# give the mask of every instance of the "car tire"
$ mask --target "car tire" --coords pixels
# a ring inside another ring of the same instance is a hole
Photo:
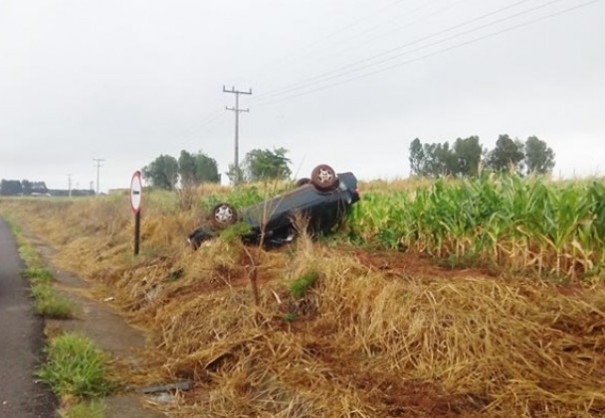
[[[296,181],[294,186],[297,188],[305,185],[311,183],[311,179],[309,178],[303,177],[305,178],[301,178]]]
[[[339,183],[338,178],[334,170],[329,165],[323,164],[314,168],[311,174],[311,183],[318,189],[323,191],[327,191],[335,189]]]
[[[212,210],[210,218],[211,223],[216,227],[220,229],[225,228],[236,223],[238,219],[238,215],[236,209],[231,205],[227,203],[218,203]]]

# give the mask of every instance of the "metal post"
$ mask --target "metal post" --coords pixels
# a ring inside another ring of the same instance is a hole
[[[140,241],[140,224],[141,212],[139,209],[135,214],[135,218],[134,239],[134,254],[136,257],[139,253]]]

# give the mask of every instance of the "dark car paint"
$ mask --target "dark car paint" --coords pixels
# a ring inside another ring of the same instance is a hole
[[[328,231],[343,220],[351,206],[359,200],[356,177],[351,173],[338,173],[339,184],[334,190],[326,191],[319,190],[312,184],[305,184],[288,192],[252,206],[239,210],[239,221],[247,223],[251,231],[242,236],[242,240],[246,243],[258,243],[262,240],[265,245],[279,245],[291,241],[296,233],[293,219],[298,213],[309,221],[308,229],[311,234],[315,234]],[[210,227],[201,227],[190,233],[188,240],[193,248],[197,248],[205,241],[213,237],[218,233],[217,229]]]

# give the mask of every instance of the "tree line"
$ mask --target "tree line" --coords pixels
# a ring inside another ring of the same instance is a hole
[[[520,174],[538,173],[549,174],[555,165],[554,152],[546,143],[535,136],[530,136],[524,143],[505,134],[498,137],[494,149],[488,150],[482,146],[478,136],[457,139],[452,143],[423,143],[417,138],[411,142],[409,152],[409,160],[412,175],[426,177],[457,176],[477,176],[482,169],[497,172],[514,170]],[[221,183],[221,177],[216,160],[202,151],[191,153],[182,149],[178,158],[168,155],[160,155],[142,169],[142,175],[152,186],[172,191],[179,185],[184,189],[204,183]],[[290,160],[287,156],[288,150],[284,148],[272,149],[253,149],[246,154],[240,166],[236,168],[232,163],[226,174],[232,184],[279,179],[287,179],[291,176]]]
[[[80,189],[64,190],[48,189],[44,181],[14,180],[10,180],[2,179],[0,182],[0,196],[90,196],[95,194],[94,190]]]
[[[45,195],[49,193],[49,191],[45,183],[41,181],[17,180],[8,180],[2,179],[0,182],[0,195],[7,196],[15,196],[24,195],[28,196],[35,195]]]
[[[142,169],[142,174],[145,180],[150,182],[152,186],[168,190],[174,190],[179,184],[183,188],[187,188],[204,183],[221,183],[221,177],[216,160],[203,152],[191,153],[182,149],[178,158],[168,155],[160,155]],[[248,181],[252,182],[273,179],[287,179],[292,174],[289,167],[290,161],[285,155],[289,152],[284,148],[278,148],[273,150],[267,149],[254,149],[247,153],[241,164],[237,169],[234,165],[230,165],[226,174],[232,184],[236,184]]]
[[[497,172],[513,170],[519,174],[528,174],[532,173],[549,174],[555,165],[555,153],[546,143],[535,136],[530,136],[524,143],[518,139],[512,139],[507,133],[499,136],[493,149],[489,150],[480,145],[479,136],[471,136],[467,138],[457,138],[451,146],[449,142],[439,143],[423,143],[417,138],[411,142],[409,150],[409,158],[411,174],[424,177],[461,176],[477,176],[481,170]]]

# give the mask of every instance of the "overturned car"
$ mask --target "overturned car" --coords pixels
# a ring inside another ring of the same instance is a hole
[[[294,189],[255,205],[240,209],[236,209],[228,203],[220,203],[213,208],[209,216],[209,225],[197,228],[188,236],[188,241],[193,249],[197,249],[203,242],[216,236],[221,230],[240,221],[248,225],[247,231],[241,237],[244,243],[277,246],[292,241],[296,236],[302,219],[308,232],[315,235],[329,231],[344,219],[352,205],[359,200],[356,178],[352,172],[336,173],[329,165],[321,164],[313,170],[310,178],[299,179]]]

